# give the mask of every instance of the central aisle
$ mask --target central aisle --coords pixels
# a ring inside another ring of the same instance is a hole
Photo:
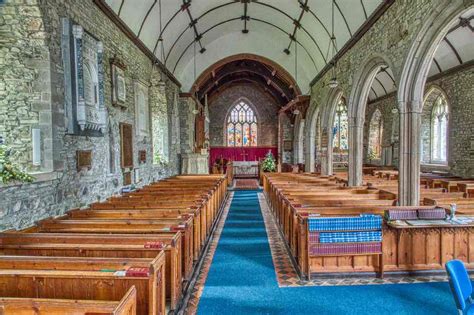
[[[447,283],[428,283],[414,284],[351,286],[279,287],[276,277],[266,231],[258,199],[258,191],[236,191],[212,262],[198,307],[198,314],[316,314],[433,314],[444,314],[456,312]]]

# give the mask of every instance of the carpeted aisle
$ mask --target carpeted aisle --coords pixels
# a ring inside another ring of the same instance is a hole
[[[455,314],[456,310],[447,283],[433,283],[386,285],[348,286],[279,288],[277,282],[266,232],[258,200],[257,191],[236,191],[207,278],[198,308],[198,314],[372,314]]]

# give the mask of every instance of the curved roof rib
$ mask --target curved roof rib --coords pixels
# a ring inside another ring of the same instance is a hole
[[[308,91],[309,83],[316,73],[326,65],[333,56],[329,55],[331,15],[332,0],[233,0],[207,0],[203,1],[191,0],[139,0],[98,0],[108,5],[149,49],[167,66],[174,69],[173,73],[181,82],[184,90],[190,90],[195,78],[189,73],[196,62],[196,70],[198,74],[217,60],[240,53],[251,53],[265,57],[279,63],[289,72],[298,73],[298,85]],[[349,0],[335,0],[335,33],[339,47],[343,46],[384,0],[359,1]],[[289,50],[294,41],[302,50],[297,52],[298,66],[295,70],[295,51]],[[195,40],[200,52],[195,56],[189,49]]]

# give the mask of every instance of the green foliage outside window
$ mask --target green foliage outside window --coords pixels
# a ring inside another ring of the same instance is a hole
[[[159,165],[164,166],[168,165],[168,163],[163,155],[159,152],[156,152],[154,156],[154,164],[158,164]]]
[[[21,170],[19,166],[12,161],[12,150],[5,145],[0,144],[0,180],[3,184],[7,184],[13,182],[25,182],[29,183],[34,181],[34,177]]]

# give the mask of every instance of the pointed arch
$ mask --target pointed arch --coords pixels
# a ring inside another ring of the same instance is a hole
[[[348,180],[350,186],[357,186],[362,184],[362,177],[363,155],[364,150],[363,145],[363,133],[367,103],[370,91],[376,76],[381,70],[388,67],[392,70],[395,77],[398,78],[395,68],[389,58],[380,54],[372,54],[367,60],[359,72],[355,76],[354,83],[352,87],[351,94],[349,101],[349,165]]]
[[[399,87],[397,94],[400,112],[400,150],[399,173],[399,205],[419,205],[420,195],[419,182],[420,178],[421,140],[419,136],[421,129],[421,115],[426,79],[440,43],[452,27],[458,23],[460,17],[474,9],[473,1],[454,0],[446,1],[439,5],[428,15],[413,41],[406,57],[401,73]]]

